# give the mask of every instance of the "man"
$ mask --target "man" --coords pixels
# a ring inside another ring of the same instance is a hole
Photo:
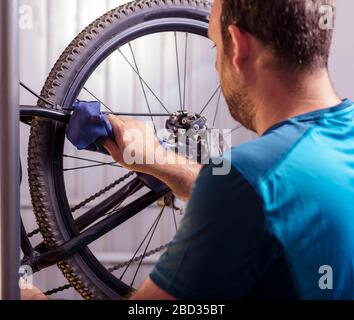
[[[146,158],[151,151],[138,148],[124,139],[124,134],[131,128],[139,129],[143,135],[145,125],[140,122],[111,116],[110,120],[115,131],[116,141],[107,140],[105,146],[115,160],[129,169],[154,175],[166,183],[179,197],[190,200],[185,216],[173,241],[141,288],[133,295],[131,299],[242,299],[247,298],[270,299],[354,299],[354,293],[354,103],[348,100],[341,101],[335,93],[327,71],[328,58],[333,30],[321,27],[321,4],[334,9],[334,0],[214,0],[208,36],[215,43],[217,51],[216,67],[220,75],[222,89],[232,116],[247,128],[257,132],[260,138],[231,150],[223,161],[231,161],[231,172],[225,176],[213,175],[214,164],[204,166],[201,172],[199,165],[183,166],[178,165],[140,164],[126,165],[122,152],[128,148]],[[165,158],[169,154],[155,141],[158,157]]]
[[[348,100],[340,101],[333,88],[327,70],[332,34],[332,29],[321,27],[321,5],[334,10],[333,0],[214,0],[208,35],[217,47],[216,67],[220,75],[222,88],[232,116],[247,128],[257,132],[260,138],[230,150],[232,172],[224,176],[213,175],[213,165],[204,166],[196,182],[199,166],[182,167],[177,165],[126,165],[122,156],[125,148],[130,148],[146,157],[149,151],[136,148],[123,139],[124,133],[131,128],[144,128],[143,123],[115,117],[110,118],[117,138],[115,142],[108,140],[105,145],[115,160],[131,169],[151,174],[168,184],[175,193],[185,199],[190,198],[185,217],[172,243],[141,288],[134,294],[133,299],[227,299],[250,298],[354,299],[354,103]],[[160,148],[159,157],[165,158],[168,153]]]

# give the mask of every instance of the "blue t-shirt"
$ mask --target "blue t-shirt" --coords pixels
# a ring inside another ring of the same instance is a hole
[[[231,172],[225,176],[213,175],[213,164],[208,165],[203,168],[193,188],[192,195],[180,227],[168,249],[161,257],[150,276],[155,284],[178,299],[239,299],[247,298],[270,299],[277,298],[284,299],[354,299],[354,103],[348,99],[337,106],[295,117],[274,126],[258,139],[232,149],[224,159],[231,159]]]

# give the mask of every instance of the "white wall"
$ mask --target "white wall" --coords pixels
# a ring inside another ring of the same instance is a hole
[[[337,91],[342,98],[349,98],[354,99],[354,82],[353,78],[354,68],[354,42],[353,38],[354,24],[353,14],[354,10],[354,1],[342,0],[337,0],[337,17],[330,59],[330,73]]]
[[[81,29],[97,17],[108,10],[124,2],[120,0],[21,0],[21,5],[29,5],[33,10],[33,29],[21,31],[21,59],[20,63],[21,80],[31,86],[35,91],[39,92],[51,68],[63,50]],[[351,16],[354,11],[354,1],[338,0],[338,13],[337,26],[331,54],[330,71],[335,85],[341,97],[354,98],[352,75],[354,71],[354,41],[351,36],[354,26],[354,21]],[[127,101],[136,102],[131,105],[128,103],[124,105],[125,111],[132,110],[141,104],[144,105],[141,93],[127,88],[117,95],[111,96],[114,89],[111,85],[123,80],[126,86],[138,88],[138,84],[128,70],[117,75],[112,73],[112,69],[106,68],[98,72],[98,76],[93,80],[92,84],[104,100],[109,101],[114,104],[124,98]],[[128,225],[121,232],[125,237],[124,246],[120,245],[119,235],[112,235],[96,243],[93,248],[96,253],[101,255],[124,254],[133,249],[134,245],[143,233],[140,226]],[[111,179],[112,171],[96,171],[97,175],[74,175],[69,178],[68,187],[77,200],[99,189]],[[21,212],[29,231],[35,227],[35,223],[31,209],[26,170],[26,155],[29,131],[25,126],[21,124],[21,156],[24,176],[21,191]],[[217,77],[196,78],[191,74],[188,97],[190,105],[201,105],[217,82]],[[163,67],[156,66],[152,68],[150,64],[143,64],[144,73],[156,87],[171,80],[166,74],[166,70],[173,74],[173,60],[167,60],[163,62]],[[54,266],[35,276],[35,284],[45,291],[67,282]],[[140,61],[149,61],[155,57],[162,57],[164,50],[168,49],[171,43],[164,43],[164,45],[151,52],[146,53],[150,58],[139,55]],[[37,100],[23,90],[21,90],[21,104],[34,104]],[[234,137],[235,144],[250,138],[250,134],[245,131],[240,131]],[[168,237],[171,232],[168,220],[160,231],[158,238]],[[218,120],[219,124],[227,118],[228,125],[232,128],[226,108],[223,103],[222,111]],[[79,297],[72,289],[55,297],[70,299]],[[202,49],[197,46],[191,49],[191,61],[195,62]],[[177,98],[166,89],[161,89],[161,94],[166,100]],[[199,66],[204,69],[204,64],[213,64],[212,58],[206,60]],[[145,266],[146,275],[152,266]],[[73,154],[77,154],[75,150],[68,147]],[[41,239],[36,237],[37,243]]]

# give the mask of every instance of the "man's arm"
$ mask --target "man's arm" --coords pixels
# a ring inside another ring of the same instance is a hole
[[[124,167],[130,170],[145,173],[154,176],[169,186],[174,193],[181,199],[186,201],[189,199],[193,185],[201,169],[201,165],[176,154],[174,151],[166,150],[161,146],[154,133],[153,128],[149,126],[144,122],[110,115],[109,120],[113,128],[116,140],[107,139],[104,146],[116,161]],[[142,163],[138,163],[128,164],[123,154],[134,154],[134,159],[143,159]],[[146,159],[153,159],[152,163]]]
[[[164,253],[159,259],[150,275],[150,279],[159,288],[177,299],[243,299],[254,291],[261,278],[274,262],[275,252],[275,241],[266,227],[262,200],[256,191],[247,181],[239,171],[233,167],[228,175],[223,176],[213,175],[215,165],[210,164],[204,167],[195,184],[187,209],[175,236]]]
[[[143,284],[130,298],[130,300],[175,300],[175,298],[154,284],[152,280],[151,280],[149,276],[146,281]]]
[[[31,289],[21,289],[21,293],[20,291],[21,296],[21,300],[49,300],[47,296],[43,293],[37,288],[33,284]]]
[[[164,291],[154,284],[149,277],[143,284],[128,300],[175,300],[175,298],[169,294]],[[48,300],[48,297],[43,294],[37,287],[33,286],[32,289],[21,289],[21,300]]]

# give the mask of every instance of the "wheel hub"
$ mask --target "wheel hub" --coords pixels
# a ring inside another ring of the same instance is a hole
[[[166,129],[171,130],[177,137],[179,132],[183,134],[188,132],[193,135],[194,134],[199,134],[202,132],[207,130],[206,122],[207,118],[196,113],[192,113],[182,110],[184,111],[178,111],[174,113],[166,122]]]

